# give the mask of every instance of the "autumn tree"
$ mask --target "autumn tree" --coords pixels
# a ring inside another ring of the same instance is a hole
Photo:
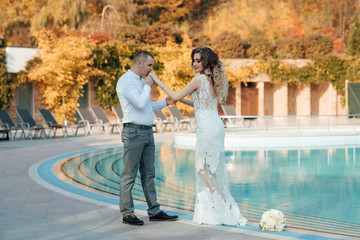
[[[84,28],[89,32],[93,34],[96,33],[102,33],[110,35],[116,38],[116,33],[119,32],[121,27],[126,26],[132,26],[135,18],[137,9],[134,0],[95,0],[87,3],[87,10],[89,17],[84,24]]]
[[[341,41],[340,45],[344,44],[349,32],[351,21],[351,17],[356,14],[355,12],[360,3],[358,0],[345,0],[341,1],[335,0],[273,0],[275,1],[263,0],[252,1],[244,0],[230,0],[215,10],[217,11],[204,22],[203,29],[212,39],[218,35],[221,31],[229,31],[238,33],[246,40],[253,36],[260,36],[269,38],[274,43],[278,40],[284,38],[292,38],[302,40],[311,35],[318,34],[325,34],[332,38],[333,42],[337,44]],[[334,29],[334,33],[330,36],[328,29]]]
[[[356,14],[353,17],[351,26],[350,31],[348,43],[348,48],[347,50],[350,55],[355,56],[360,56],[360,11],[358,10]]]
[[[0,0],[1,11],[0,12],[0,36],[5,35],[8,41],[8,45],[29,46],[31,45],[31,36],[30,32],[31,20],[41,6],[43,1],[39,0],[19,0],[15,1],[7,0]]]
[[[279,1],[260,0],[256,1],[238,0],[229,0],[220,6],[216,12],[207,19],[203,26],[203,31],[209,35],[212,40],[222,31],[234,32],[242,36],[242,38],[246,40],[253,36],[259,36],[267,38],[274,42],[278,39],[283,37],[287,37],[289,29],[294,27],[294,23],[290,21],[294,14],[291,8],[286,4]]]
[[[136,5],[134,0],[107,0],[108,5],[109,5],[113,6],[116,10],[123,24],[129,25],[133,24],[134,19],[136,16],[136,12],[137,10]],[[104,13],[104,8],[103,11]]]
[[[189,19],[189,17],[192,13],[195,10],[199,7],[202,2],[207,2],[204,0],[143,0],[137,2],[140,13],[148,17],[148,19],[154,22],[163,23],[169,23],[173,24],[178,22],[182,22]]]
[[[243,58],[245,55],[245,44],[240,35],[234,32],[222,31],[224,32],[220,32],[218,36],[214,39],[213,43],[214,49],[219,55],[219,57],[228,58]]]
[[[88,82],[87,76],[91,70],[89,56],[91,49],[93,49],[93,43],[86,38],[73,36],[69,36],[56,32],[51,29],[42,29],[34,33],[39,42],[40,55],[42,60],[41,64],[29,71],[28,75],[30,80],[36,82],[44,99],[46,106],[54,112],[59,120],[67,120],[71,122],[74,120],[74,115],[78,106],[77,100],[82,93],[83,85]]]
[[[190,57],[192,49],[192,42],[186,34],[184,37],[184,41],[179,45],[172,41],[170,41],[163,47],[158,47],[157,50],[160,62],[163,64],[163,70],[159,74],[159,78],[170,88],[175,91],[178,91],[185,87],[191,80],[194,76],[193,70],[190,64],[192,59]],[[183,104],[178,104],[179,110],[185,110],[190,112],[194,109]],[[160,91],[160,98],[165,98],[167,95],[162,91]]]
[[[318,33],[324,29],[329,28],[334,28],[336,36],[344,43],[350,27],[351,19],[359,5],[360,2],[357,0],[344,0],[340,1],[336,0],[283,0],[293,9],[297,16],[307,23],[307,27],[308,35]]]
[[[87,15],[86,2],[85,0],[45,0],[45,4],[41,8],[39,12],[32,18],[31,27],[31,33],[42,27],[54,27],[59,28],[65,31],[73,30],[78,28],[80,24],[84,21]]]

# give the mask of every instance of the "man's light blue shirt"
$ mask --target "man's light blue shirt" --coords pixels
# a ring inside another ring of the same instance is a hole
[[[145,84],[145,80],[130,70],[129,70],[120,77],[117,83],[116,88],[117,93],[121,106],[123,113],[123,123],[135,123],[135,124],[152,126],[154,121],[153,116],[153,111],[158,111],[167,106],[165,99],[155,102],[150,102],[151,94],[151,88],[149,85]]]

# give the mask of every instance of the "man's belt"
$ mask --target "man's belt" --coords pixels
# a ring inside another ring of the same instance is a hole
[[[132,128],[143,129],[147,130],[152,129],[152,126],[145,125],[141,125],[132,123],[124,123],[123,126],[125,127]]]

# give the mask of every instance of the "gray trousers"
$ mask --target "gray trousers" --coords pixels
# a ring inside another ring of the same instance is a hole
[[[124,168],[120,177],[120,210],[124,217],[134,212],[134,205],[132,195],[132,189],[134,185],[138,170],[140,171],[141,177],[141,181],[144,194],[148,207],[147,211],[149,216],[152,217],[160,212],[160,206],[157,202],[157,199],[154,181],[155,173],[155,168],[154,164],[155,158],[155,144],[152,129],[141,129],[126,127],[122,131],[122,138],[124,149]]]

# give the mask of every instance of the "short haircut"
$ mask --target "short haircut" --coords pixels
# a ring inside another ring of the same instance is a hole
[[[154,60],[154,56],[149,52],[144,50],[137,52],[134,57],[134,64],[138,62],[141,59],[145,59],[149,56],[153,58]]]

